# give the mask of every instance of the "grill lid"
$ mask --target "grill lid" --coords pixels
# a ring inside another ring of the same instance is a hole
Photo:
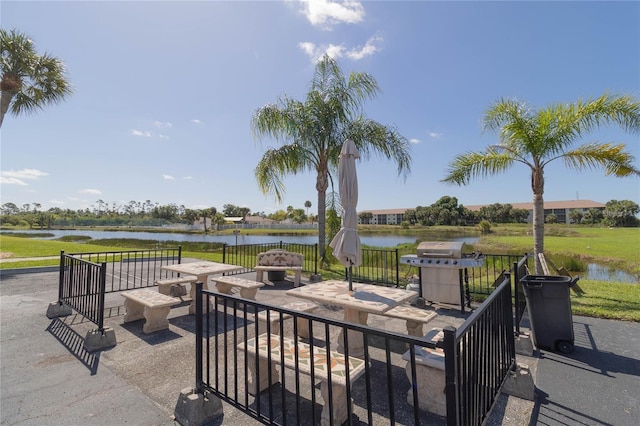
[[[462,258],[462,252],[463,242],[421,242],[417,248],[417,256],[423,257],[442,258]]]

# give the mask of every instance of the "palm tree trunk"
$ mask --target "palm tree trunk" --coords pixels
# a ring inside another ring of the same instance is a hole
[[[323,259],[325,254],[325,240],[326,236],[325,232],[326,220],[326,190],[322,191],[318,190],[318,241],[319,253],[320,259]]]
[[[1,128],[4,118],[5,114],[7,113],[12,99],[14,95],[11,92],[7,91],[2,91],[0,95],[0,126]]]
[[[542,275],[543,273],[542,265],[539,258],[539,254],[544,253],[544,202],[543,198],[544,188],[544,184],[543,169],[532,170],[532,180],[531,182],[533,194],[533,225],[534,247],[534,253],[535,275]]]

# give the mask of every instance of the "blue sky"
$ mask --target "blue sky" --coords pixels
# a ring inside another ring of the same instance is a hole
[[[449,162],[460,152],[482,150],[498,138],[481,130],[483,113],[496,99],[516,97],[535,107],[598,96],[604,92],[640,95],[640,2],[431,2],[238,1],[38,2],[2,0],[0,7],[2,29],[16,29],[31,36],[39,53],[48,52],[64,60],[75,93],[65,101],[29,116],[6,116],[1,131],[1,203],[40,203],[43,208],[91,208],[98,201],[120,204],[136,201],[183,205],[188,208],[217,207],[232,204],[267,213],[290,206],[301,209],[308,199],[316,213],[315,174],[286,177],[287,194],[281,206],[258,190],[253,171],[271,140],[255,141],[249,123],[256,109],[285,95],[304,100],[317,57],[327,52],[336,58],[344,72],[370,72],[376,79],[382,92],[363,106],[366,116],[396,128],[411,142],[412,170],[406,180],[398,176],[394,164],[378,158],[358,163],[359,189],[358,210],[428,206],[447,194],[465,205],[531,201],[529,170],[518,164],[508,173],[473,181],[464,187],[441,184]],[[558,162],[547,167],[545,201],[585,199],[601,202],[628,199],[640,204],[640,179],[606,177],[601,170],[575,173]],[[624,142],[636,159],[635,166],[640,169],[640,138],[611,127],[590,135],[585,141]]]

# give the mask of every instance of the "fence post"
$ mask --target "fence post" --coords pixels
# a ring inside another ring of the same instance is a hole
[[[515,322],[516,320],[515,329],[515,334],[518,335],[520,334],[520,325],[521,319],[520,304],[520,300],[518,288],[519,284],[520,277],[518,265],[517,260],[513,264],[513,286],[515,294],[514,293],[515,316]]]
[[[223,243],[222,250],[222,263],[225,263],[226,265],[226,252],[227,244],[225,243]]]
[[[396,247],[395,252],[395,269],[396,287],[399,287],[400,280],[399,279],[399,251]]]
[[[458,362],[456,344],[456,329],[452,326],[446,326],[443,329],[444,337],[445,370],[446,417],[448,426],[456,426],[459,424],[458,413],[459,399],[457,385],[457,368]]]
[[[196,323],[196,342],[195,346],[196,354],[196,361],[195,372],[196,376],[195,385],[195,390],[197,394],[203,394],[203,341],[203,327],[202,323],[203,319],[202,298],[202,294],[203,282],[196,282],[196,319],[195,317]]]
[[[59,282],[58,297],[58,301],[61,302],[63,298],[63,289],[65,273],[65,269],[64,250],[60,250],[60,261]]]
[[[181,253],[182,249],[181,245],[179,246],[178,247],[178,264],[181,264],[181,258],[182,260]]]
[[[101,264],[99,280],[99,291],[98,308],[98,331],[104,334],[104,314],[105,304],[106,282],[106,275],[107,263],[103,261]]]
[[[314,275],[317,275],[318,273],[318,243],[315,243],[314,246]]]

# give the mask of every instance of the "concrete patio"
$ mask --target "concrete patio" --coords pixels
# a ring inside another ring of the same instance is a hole
[[[155,425],[174,424],[173,414],[181,389],[194,386],[194,317],[188,314],[188,302],[172,309],[169,315],[170,329],[150,334],[142,334],[141,322],[123,323],[123,299],[118,293],[107,296],[108,313],[104,324],[114,329],[117,340],[116,347],[91,354],[84,351],[82,344],[86,332],[96,327],[76,314],[66,318],[50,320],[45,315],[48,304],[57,299],[58,272],[18,273],[4,270],[0,281],[1,361],[1,425],[113,425],[118,424]],[[571,410],[567,405],[572,401],[577,404],[580,399],[554,395],[553,387],[541,391],[543,405],[517,398],[501,395],[487,424],[536,424],[536,418],[545,415],[545,422],[559,414],[544,411],[551,404]],[[614,388],[617,383],[624,385],[625,403],[636,402],[628,410],[620,410],[617,422],[608,422],[617,425],[636,424],[638,419],[638,400],[640,393],[639,374],[638,324],[630,324],[637,349],[628,354],[628,362],[619,380],[607,382]],[[548,368],[536,374],[537,357],[519,360],[530,364],[534,377],[541,376],[547,381],[555,380],[547,373],[557,367],[563,376],[574,374],[575,365],[563,362],[550,363],[557,355],[543,353],[542,360]],[[257,295],[257,301],[280,304],[296,300],[285,295],[285,291],[292,288],[292,283],[262,288]],[[224,403],[224,415],[213,424],[254,425],[256,421]],[[431,322],[428,327],[441,327],[447,324],[458,325],[464,320],[458,311],[451,310]],[[370,319],[371,326],[406,332],[404,320],[390,321],[381,316]],[[340,318],[341,313],[323,306],[318,314]],[[593,402],[602,395],[585,396]],[[587,415],[588,420],[599,419],[594,415]],[[583,394],[584,389],[576,390],[576,395]],[[432,424],[445,424],[442,420]],[[626,379],[635,377],[635,382]]]

